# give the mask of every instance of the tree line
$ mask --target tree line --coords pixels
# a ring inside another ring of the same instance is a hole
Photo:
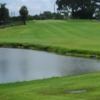
[[[29,15],[28,14],[29,12],[26,6],[22,6],[19,11],[20,15],[21,16],[16,16],[10,17],[9,12],[9,10],[6,6],[6,4],[0,4],[0,24],[4,24],[9,23],[10,20],[17,21],[19,21],[21,19],[23,21],[24,25],[26,24],[26,20],[33,20],[34,19],[39,20],[52,19],[63,19],[64,17],[62,14],[58,13],[53,13],[49,11],[43,11],[45,12],[38,14],[40,15],[33,15],[35,16]]]
[[[29,16],[28,14],[29,12],[26,6],[22,6],[19,11],[20,15],[20,18],[19,16],[12,19],[21,19],[23,22],[25,26],[27,18],[28,17],[30,19],[61,19],[66,18],[66,15],[68,18],[69,14],[71,18],[84,19],[90,19],[95,18],[100,19],[100,0],[56,0],[56,4],[58,7],[57,9],[58,13],[52,13],[49,11],[45,11],[39,15]],[[4,4],[0,4],[0,24],[4,24],[5,23],[9,20],[10,16],[9,13],[9,9],[7,8],[5,2]],[[64,15],[61,14],[63,13]]]
[[[56,0],[56,3],[58,6],[57,10],[60,12],[64,11],[65,10],[69,13],[71,14],[72,18],[87,19],[92,19],[94,15],[96,18],[97,16],[100,17],[100,0]]]
[[[34,14],[33,19],[39,20],[43,20],[54,19],[63,19],[65,17],[59,13],[53,13],[49,11],[43,11],[45,12],[38,14],[40,15],[35,15]]]
[[[38,14],[40,15],[33,15],[35,16],[29,15],[28,14],[29,12],[26,6],[22,6],[19,11],[20,15],[21,16],[16,16],[10,17],[9,13],[9,9],[6,7],[6,4],[0,4],[0,24],[4,24],[8,23],[8,25],[10,20],[15,21],[17,21],[22,20],[25,26],[26,22],[26,20],[34,20],[32,19],[39,20],[52,19],[63,19],[63,15],[62,15],[59,13],[53,13],[49,11],[43,11],[45,12]]]
[[[6,22],[6,21],[9,17],[9,11],[6,7],[5,8],[6,4],[0,4],[0,22],[2,23]]]
[[[6,4],[4,3],[5,4],[0,4],[0,24],[6,24],[10,18],[9,11],[9,10],[10,9],[6,8]],[[22,6],[19,11],[21,20],[23,21],[24,25],[26,24],[26,20],[28,15],[28,10],[26,6]]]

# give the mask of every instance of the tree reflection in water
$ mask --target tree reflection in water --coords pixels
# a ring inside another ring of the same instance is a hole
[[[27,74],[28,70],[28,64],[26,59],[22,59],[24,60],[21,60],[20,67],[21,65],[20,70],[21,68],[21,73],[23,77],[24,80],[28,79],[27,78],[27,76],[28,72]]]
[[[8,69],[7,64],[8,66],[8,62],[5,60],[1,60],[0,63],[0,74],[2,82],[4,78],[5,79]]]

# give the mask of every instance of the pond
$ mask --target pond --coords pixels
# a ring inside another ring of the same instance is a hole
[[[100,71],[100,60],[84,58],[78,57],[64,56],[51,53],[39,51],[32,50],[16,49],[0,48],[0,84],[7,83],[16,82],[27,81],[41,79],[55,77],[67,76],[72,75],[82,74],[91,72]]]

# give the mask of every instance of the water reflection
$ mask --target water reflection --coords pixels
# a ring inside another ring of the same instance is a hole
[[[67,56],[69,57],[54,54],[50,53],[43,52],[37,51],[27,50],[11,49],[7,49],[1,48],[0,51],[0,83],[16,82],[19,81],[26,81],[30,80],[46,78],[53,77],[64,76],[80,74],[91,72],[100,71],[100,60],[96,60],[84,58],[72,57]]]
[[[1,67],[0,65],[0,71],[1,81],[2,83],[4,79],[5,81],[7,74],[8,69],[7,64],[8,62],[5,60],[1,60],[0,63]]]

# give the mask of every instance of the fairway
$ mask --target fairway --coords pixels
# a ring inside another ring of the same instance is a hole
[[[26,26],[23,25],[23,26],[12,27],[3,29],[0,29],[0,43],[19,43],[23,44],[25,43],[30,44],[34,44],[47,46],[58,47],[68,49],[74,50],[72,49],[79,50],[84,50],[100,52],[100,22],[91,20],[57,20],[43,20],[45,21],[39,20],[41,21],[28,21]]]

